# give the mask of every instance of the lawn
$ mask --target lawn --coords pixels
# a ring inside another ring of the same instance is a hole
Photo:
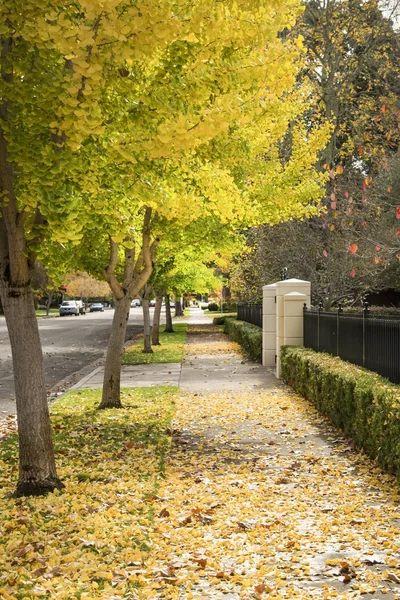
[[[51,317],[59,316],[59,309],[57,308],[51,308],[48,316],[53,316]],[[47,316],[46,310],[44,309],[36,309],[36,315],[39,317],[43,317]]]
[[[29,600],[34,598],[80,600],[98,598],[115,598],[121,591],[126,599],[141,583],[141,565],[149,550],[149,532],[157,507],[157,491],[164,474],[164,456],[170,445],[169,427],[178,390],[170,387],[123,389],[122,399],[125,409],[100,411],[95,409],[100,400],[101,391],[86,390],[68,394],[51,407],[58,472],[66,488],[47,497],[12,499],[5,495],[12,491],[17,477],[17,443],[15,435],[0,442],[0,486],[2,490],[0,502],[0,598],[7,600]]]
[[[212,318],[215,317],[219,317],[224,316],[222,317],[230,316],[235,317],[237,316],[237,312],[236,311],[232,312],[224,311],[226,312],[214,311],[210,311],[207,309],[205,310],[203,309],[204,314]]]
[[[138,337],[137,341],[126,349],[121,362],[126,365],[131,365],[155,363],[181,363],[183,359],[187,327],[187,323],[174,323],[174,333],[165,333],[165,327],[161,327],[160,338],[160,346],[153,346],[153,354],[146,354],[142,352],[143,346],[143,336]]]

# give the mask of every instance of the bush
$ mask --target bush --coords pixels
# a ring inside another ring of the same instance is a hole
[[[262,329],[259,327],[243,321],[239,321],[234,318],[225,318],[224,325],[224,332],[233,340],[239,343],[246,355],[254,361],[261,363],[262,361]]]
[[[337,426],[352,438],[358,447],[363,449],[371,457],[376,460],[387,470],[400,479],[400,386],[393,384],[381,376],[326,354],[299,347],[285,347],[281,348],[281,360],[282,378],[298,392],[310,401]]]
[[[237,310],[237,304],[235,303],[222,302],[222,312],[236,312]]]
[[[219,305],[216,303],[209,303],[208,306],[208,310],[211,312],[215,312],[219,311]]]
[[[223,315],[225,316],[214,317],[213,320],[213,324],[216,325],[224,325],[226,320],[227,319],[231,319],[236,317],[233,315]]]

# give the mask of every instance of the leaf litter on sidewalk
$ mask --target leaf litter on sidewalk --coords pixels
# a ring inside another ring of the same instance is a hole
[[[50,599],[87,600],[97,599],[182,600],[267,600],[330,598],[400,599],[399,489],[393,478],[382,473],[366,456],[359,454],[307,402],[286,388],[212,394],[180,394],[170,388],[149,388],[123,391],[126,410],[98,412],[94,409],[99,400],[99,391],[83,391],[66,396],[52,406],[58,467],[67,488],[45,498],[1,499],[0,526],[0,598],[6,600]],[[1,443],[0,483],[6,492],[17,475],[15,438],[7,438]],[[236,346],[215,336],[220,353],[234,354]],[[190,350],[190,358],[204,352],[204,343]]]
[[[388,598],[400,598],[400,543],[398,526],[400,522],[399,491],[392,477],[381,473],[365,456],[358,454],[299,396],[285,391],[188,395],[180,397],[174,423],[173,447],[168,458],[166,482],[159,492],[162,501],[151,537],[152,551],[147,563],[144,587],[138,590],[139,599],[202,599],[303,598],[365,598],[381,592]]]

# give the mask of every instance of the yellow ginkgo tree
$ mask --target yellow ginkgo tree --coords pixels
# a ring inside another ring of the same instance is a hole
[[[20,452],[20,469],[16,495],[41,494],[62,486],[56,472],[46,394],[40,341],[33,305],[30,272],[37,256],[45,256],[48,243],[80,244],[87,227],[109,232],[111,252],[106,270],[110,279],[117,262],[118,244],[124,247],[128,266],[133,264],[133,249],[137,248],[135,268],[141,284],[150,275],[156,237],[152,228],[161,219],[187,218],[181,203],[191,197],[193,209],[221,215],[222,221],[237,221],[238,211],[247,212],[253,221],[270,214],[275,221],[304,206],[318,189],[318,181],[311,171],[310,152],[293,154],[292,181],[299,193],[293,193],[277,178],[275,188],[262,193],[259,180],[289,171],[280,163],[275,144],[308,99],[300,89],[292,93],[301,61],[301,48],[277,34],[293,25],[300,10],[299,0],[287,0],[284,4],[275,0],[195,0],[189,4],[183,0],[102,0],[81,0],[68,4],[47,0],[8,0],[0,8],[0,294],[10,336],[14,366]],[[235,139],[242,144],[237,162],[233,150]],[[124,285],[120,305],[127,303]],[[248,205],[237,202],[246,193]],[[299,135],[299,148],[306,146],[303,137]],[[311,177],[301,179],[299,173],[309,173]],[[250,170],[245,173],[245,156]],[[251,141],[251,131],[258,135]]]

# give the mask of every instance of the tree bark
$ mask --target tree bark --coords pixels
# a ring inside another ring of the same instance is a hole
[[[163,296],[158,294],[156,297],[156,303],[153,317],[152,340],[152,345],[160,345],[159,335],[160,331],[161,310],[162,306],[162,302]]]
[[[121,401],[120,392],[121,364],[130,309],[131,298],[127,294],[121,298],[116,299],[113,321],[109,340],[107,350],[104,375],[102,401],[98,407],[99,409],[108,408],[123,408]]]
[[[150,287],[149,289],[146,285],[142,297],[143,323],[144,328],[143,347],[143,353],[153,353],[151,342],[151,323],[149,305]]]
[[[6,285],[2,278],[0,292],[10,339],[13,360],[19,443],[19,461],[20,465],[19,478],[15,492],[15,496],[28,496],[43,495],[57,488],[61,489],[63,485],[57,476],[52,438],[51,428],[45,383],[42,352],[32,292],[27,286]]]
[[[175,316],[178,317],[183,315],[183,311],[181,302],[179,297],[177,296],[175,296]]]
[[[53,291],[49,293],[46,300],[46,315],[49,316],[51,305],[51,304],[53,297],[54,292]]]
[[[125,248],[125,258],[123,280],[120,284],[117,279],[116,272],[118,261],[118,244],[110,238],[110,258],[108,266],[104,270],[105,278],[109,285],[115,300],[115,313],[107,351],[103,387],[102,400],[97,409],[116,408],[121,408],[120,385],[121,360],[123,352],[128,318],[132,299],[136,297],[148,280],[152,272],[154,259],[160,238],[156,238],[150,245],[150,225],[152,209],[146,207],[142,230],[142,247],[136,259],[134,248]]]
[[[168,294],[166,295],[165,296],[166,316],[166,321],[165,332],[168,333],[173,333],[174,331],[172,321],[171,309],[170,304],[170,295]]]

